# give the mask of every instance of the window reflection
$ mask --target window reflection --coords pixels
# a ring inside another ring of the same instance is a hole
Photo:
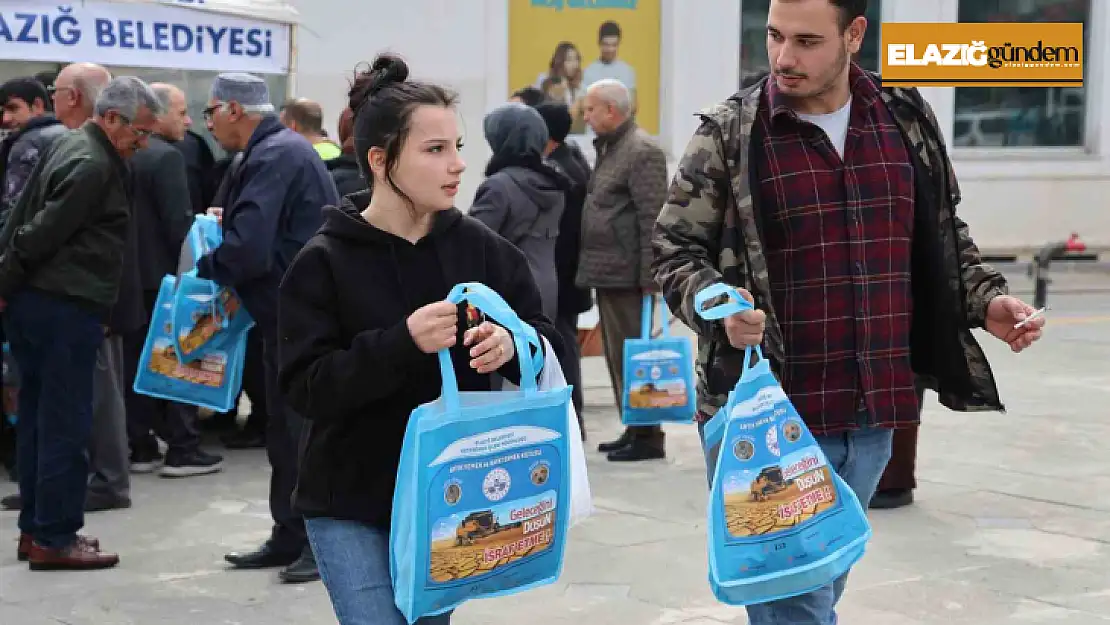
[[[1080,87],[958,87],[955,91],[955,116],[953,141],[956,146],[987,147],[1080,146],[1084,144],[1086,103],[1086,86]],[[1091,0],[961,0],[958,15],[960,22],[1089,22]],[[1088,61],[1089,28],[1084,28],[1084,63]]]

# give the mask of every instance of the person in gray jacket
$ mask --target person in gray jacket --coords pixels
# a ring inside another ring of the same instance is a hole
[[[552,163],[544,160],[543,155],[548,139],[548,131],[544,120],[536,110],[524,104],[511,102],[499,106],[485,117],[484,132],[493,154],[486,168],[486,178],[478,188],[469,215],[481,221],[524,253],[541,294],[543,313],[553,322],[557,317],[559,287],[555,258],[555,249],[560,220],[565,206],[565,194],[571,185],[569,178]]]

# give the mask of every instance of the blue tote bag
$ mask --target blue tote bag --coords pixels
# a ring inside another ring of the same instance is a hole
[[[172,321],[177,278],[168,274],[163,279],[138,367],[133,388],[136,393],[167,400],[207,408],[217,412],[226,412],[234,406],[242,383],[242,374],[246,352],[247,333],[243,332],[224,349],[211,349],[202,357],[185,363],[178,359]]]
[[[758,346],[754,350],[759,360],[751,365],[752,347],[746,349],[744,371],[724,406],[702,429],[707,458],[715,459],[708,509],[709,582],[717,599],[732,606],[765,603],[814,591],[835,581],[860,559],[872,532],[863,509],[854,492],[835,471],[784,392]],[[696,310],[704,319],[721,319],[752,307],[733,288],[717,283],[696,295]],[[726,294],[733,300],[704,310],[705,303]]]
[[[569,518],[570,488],[567,414],[571,387],[547,391],[538,390],[536,377],[544,364],[540,338],[494,291],[476,282],[457,285],[446,298],[456,304],[466,301],[512,333],[521,369],[521,389],[516,391],[460,392],[448,350],[438,353],[443,385],[442,397],[412,411],[406,429],[393,501],[390,564],[396,605],[409,622],[452,610],[467,600],[508,595],[556,581],[561,571]]]
[[[248,332],[254,323],[232,290],[219,287],[213,282],[196,277],[195,264],[204,253],[223,242],[218,220],[202,215],[196,217],[181,251],[179,265],[180,277],[166,275],[162,281],[133,385],[135,393],[224,412],[234,408],[241,387]]]
[[[226,351],[255,324],[232,289],[221,287],[213,281],[196,277],[196,261],[222,242],[222,234],[217,219],[203,215],[196,217],[187,237],[181,257],[180,269],[184,270],[177,280],[171,317],[173,344],[178,360],[183,363],[189,363],[216,351]]]
[[[625,339],[623,351],[624,372],[621,420],[625,426],[642,426],[666,423],[692,423],[696,407],[692,345],[687,337],[672,337],[665,303],[660,297],[659,306],[662,334],[660,338],[651,338],[653,303],[655,298],[647,293],[643,299],[641,338]]]

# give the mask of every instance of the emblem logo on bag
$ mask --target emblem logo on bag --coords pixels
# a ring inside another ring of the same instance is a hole
[[[457,504],[461,497],[461,487],[458,482],[449,482],[445,489],[444,497],[445,501],[448,505],[453,505]]]
[[[483,480],[483,491],[486,497],[491,501],[498,501],[504,498],[508,494],[511,484],[511,478],[509,472],[502,468],[496,468],[489,472]]]

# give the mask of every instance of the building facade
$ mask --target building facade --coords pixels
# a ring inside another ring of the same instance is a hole
[[[115,22],[112,71],[183,84],[190,94],[190,107],[198,121],[211,77],[220,69],[252,69],[243,55],[219,57],[210,53],[170,54],[139,50],[137,35],[129,50],[120,23],[143,21],[150,40],[156,20],[140,12],[153,10],[203,14],[186,5],[223,12],[217,20],[253,20],[271,28],[271,45],[288,46],[288,61],[265,71],[276,100],[287,95],[311,97],[323,103],[331,133],[345,102],[349,80],[358,64],[370,62],[379,51],[392,50],[406,57],[416,77],[447,83],[460,92],[460,118],[467,137],[464,155],[471,167],[460,194],[460,207],[468,206],[490,152],[481,134],[483,116],[521,86],[542,84],[551,47],[543,16],[525,14],[549,9],[551,28],[564,28],[577,47],[580,65],[586,67],[598,54],[593,35],[569,16],[593,8],[598,16],[627,15],[621,49],[634,50],[639,106],[674,165],[697,123],[694,113],[733,94],[745,79],[767,69],[764,28],[769,0],[412,0],[398,3],[376,0],[165,0],[161,2],[88,2],[72,6],[110,10]],[[1092,248],[1110,249],[1110,214],[1099,203],[1110,194],[1110,127],[1100,124],[1110,85],[1104,74],[1110,51],[1110,4],[1091,0],[872,0],[868,15],[871,26],[858,62],[877,70],[881,22],[1011,22],[1082,21],[1085,25],[1086,82],[1082,88],[922,88],[935,110],[951,152],[964,196],[959,210],[983,249],[1000,253],[1021,253],[1077,231]],[[59,62],[86,58],[35,57],[15,52],[0,32],[0,79],[56,68]],[[0,0],[0,14],[6,17],[37,3],[28,0]],[[287,33],[279,45],[274,29]],[[104,56],[104,45],[91,50]]]

